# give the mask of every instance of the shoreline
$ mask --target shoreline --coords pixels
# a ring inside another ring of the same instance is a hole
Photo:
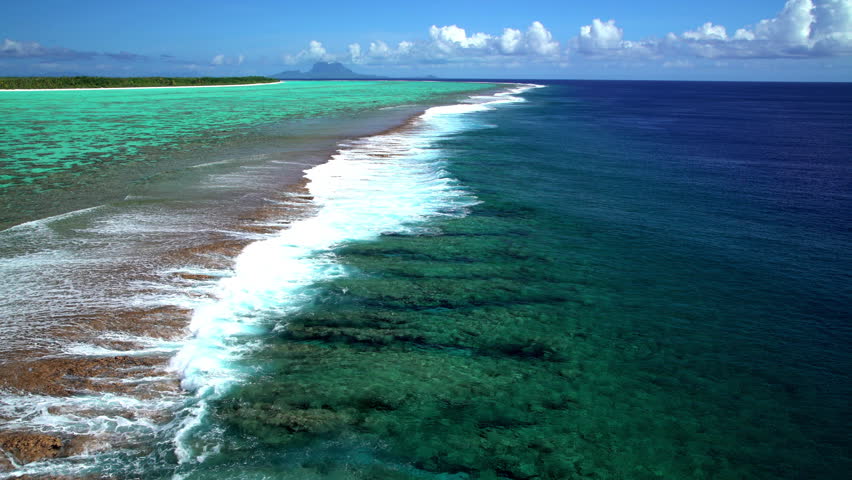
[[[89,88],[69,88],[47,89],[0,89],[0,92],[39,92],[62,91],[100,91],[123,90],[138,90],[161,89],[175,89],[198,88],[213,88],[236,87],[261,86],[268,85],[276,85],[286,82],[282,80],[277,82],[269,82],[249,84],[212,85],[184,86],[169,86],[147,87],[111,87]]]

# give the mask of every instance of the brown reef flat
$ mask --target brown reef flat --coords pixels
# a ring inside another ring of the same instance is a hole
[[[55,458],[69,457],[101,450],[108,448],[107,444],[99,441],[91,436],[63,437],[39,433],[16,431],[0,433],[0,449],[15,460],[19,464],[25,464]],[[14,471],[15,465],[6,456],[0,455],[0,473]],[[69,477],[40,476],[39,479],[62,478]],[[30,476],[24,476],[16,478],[37,478]]]
[[[49,332],[59,345],[65,342],[75,342],[97,346],[126,354],[98,356],[67,355],[42,346],[24,351],[16,351],[0,361],[0,389],[10,392],[58,397],[68,397],[96,393],[108,393],[133,396],[142,399],[153,399],[181,394],[179,378],[168,369],[169,354],[132,354],[144,347],[129,340],[121,340],[121,335],[138,336],[177,341],[186,336],[192,311],[178,306],[162,306],[154,308],[101,312],[86,312],[60,319],[58,326]],[[61,458],[108,448],[121,439],[99,438],[88,435],[73,436],[65,434],[15,429],[0,431],[0,472],[12,472],[16,468],[10,457],[19,465],[55,458]],[[288,227],[290,222],[313,211],[312,198],[307,194],[306,181],[295,185],[276,202],[256,209],[237,218],[232,224],[222,226],[228,231],[254,235],[270,235]],[[253,239],[224,237],[205,244],[175,249],[165,255],[166,263],[187,268],[226,269],[232,267],[234,259]],[[77,416],[94,418],[101,415],[117,413],[69,406],[49,407],[52,414],[72,413]],[[178,272],[172,276],[178,283],[215,281],[217,276],[188,272]],[[166,423],[172,419],[172,413],[152,411],[142,413],[156,423]],[[117,412],[129,419],[137,417],[140,412]],[[65,477],[39,476],[22,478],[57,479]],[[0,424],[13,419],[0,417]]]

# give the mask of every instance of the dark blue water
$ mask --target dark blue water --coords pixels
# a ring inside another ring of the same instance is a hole
[[[278,319],[283,326],[261,339],[262,347],[242,361],[257,374],[215,403],[215,431],[224,432],[224,447],[190,469],[193,475],[256,478],[759,479],[846,478],[850,469],[850,399],[852,272],[852,84],[804,84],[605,82],[545,82],[549,86],[522,94],[528,100],[466,115],[467,128],[435,141],[447,172],[481,201],[465,215],[422,219],[419,228],[338,246],[335,258],[356,273],[317,284],[315,299],[299,313]]]

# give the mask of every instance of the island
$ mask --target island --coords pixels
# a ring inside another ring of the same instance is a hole
[[[291,71],[284,71],[270,76],[282,80],[352,80],[359,79],[363,80],[376,79],[388,79],[388,77],[356,73],[338,62],[317,62],[312,66],[311,70],[304,72],[295,70]]]
[[[261,76],[231,77],[108,77],[74,76],[72,77],[0,77],[0,89],[12,90],[27,89],[72,89],[95,88],[124,88],[147,87],[181,87],[243,85],[271,83],[278,83],[278,79]]]

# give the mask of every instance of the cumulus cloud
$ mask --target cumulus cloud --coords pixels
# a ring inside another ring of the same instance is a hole
[[[591,25],[587,25],[580,27],[580,33],[575,42],[578,50],[583,53],[592,54],[597,54],[608,51],[614,51],[624,47],[623,40],[623,30],[615,25],[615,20],[610,20],[604,23],[599,19],[594,19]]]
[[[519,52],[523,46],[523,35],[520,30],[509,28],[505,28],[499,40],[499,47],[501,52],[508,55],[514,54]]]
[[[538,55],[547,56],[558,55],[559,51],[559,43],[553,40],[552,34],[544,27],[542,23],[535,21],[530,26],[526,34],[526,43],[528,52]]]
[[[363,59],[361,51],[361,46],[357,43],[353,43],[348,46],[350,58],[352,62],[357,64],[362,63]]]
[[[369,44],[365,52],[359,43],[350,44],[348,47],[349,53],[349,59],[352,63],[359,64],[370,62],[375,63],[379,62],[384,63],[400,61],[410,57],[414,46],[413,42],[404,41],[400,42],[395,46],[391,46],[382,41],[374,41]]]
[[[464,29],[454,25],[439,27],[434,25],[430,27],[429,34],[432,41],[432,45],[444,53],[452,53],[459,49],[486,49],[493,39],[493,37],[484,33],[478,33],[468,36]]]
[[[725,40],[728,38],[726,28],[721,25],[715,25],[711,22],[707,22],[695,30],[684,32],[682,37],[692,40]]]
[[[616,21],[611,19],[605,22],[595,18],[591,24],[580,27],[580,34],[569,41],[569,50],[593,57],[621,56],[646,57],[656,56],[654,45],[650,42],[637,42],[624,40],[624,31],[616,25]]]
[[[411,54],[415,46],[414,42],[404,41],[400,41],[397,46],[397,55],[406,55]]]
[[[350,61],[357,64],[417,63],[478,62],[492,61],[506,56],[535,58],[556,57],[560,56],[560,44],[540,21],[532,22],[526,32],[512,28],[505,28],[500,36],[481,32],[470,34],[463,28],[456,25],[440,26],[434,25],[429,28],[427,41],[401,41],[394,46],[380,40],[372,41],[366,49],[357,43],[348,45]]]
[[[309,47],[306,52],[306,57],[314,59],[323,59],[327,57],[328,53],[323,46],[321,42],[313,40],[309,42]]]
[[[292,63],[343,58],[353,63],[369,65],[435,64],[458,63],[496,66],[519,65],[540,62],[563,65],[570,56],[578,55],[593,59],[619,58],[639,61],[651,59],[673,66],[691,65],[688,59],[765,58],[793,58],[852,54],[852,0],[788,0],[774,17],[757,21],[753,24],[734,28],[708,21],[680,33],[671,33],[639,40],[629,40],[625,32],[614,19],[604,20],[596,18],[579,29],[562,47],[553,34],[539,21],[532,22],[527,28],[506,27],[500,32],[471,32],[458,25],[431,26],[421,40],[392,43],[376,39],[366,43],[349,43],[347,54],[335,55],[328,52],[321,42],[314,40],[298,54],[284,56],[285,62]]]
[[[640,55],[655,57],[749,58],[771,58],[839,55],[852,53],[852,0],[788,0],[781,11],[773,18],[761,20],[754,25],[737,29],[732,37],[725,26],[707,22],[697,28],[678,34],[670,33],[663,37],[633,42],[624,40],[624,31],[617,27],[614,20],[603,22],[596,18],[590,25],[581,27],[579,35],[569,42],[573,49],[582,54],[593,56],[609,56]]]
[[[309,43],[308,48],[304,49],[295,55],[284,55],[282,58],[286,64],[295,64],[308,61],[330,61],[335,59],[336,57],[328,52],[321,42],[316,40],[311,40]]]
[[[392,50],[387,45],[387,44],[381,41],[371,42],[369,48],[368,52],[369,56],[374,57],[388,57],[392,54]]]
[[[714,39],[724,41],[718,48],[717,56],[746,57],[786,57],[836,55],[852,52],[852,0],[788,0],[782,10],[774,18],[761,20],[752,28],[745,27],[737,30],[733,38],[723,37]],[[706,37],[692,40],[708,40]]]
[[[457,54],[461,51],[466,50],[466,56],[521,55],[529,55],[550,56],[559,54],[559,44],[541,22],[535,21],[529,27],[526,32],[511,28],[505,28],[501,36],[494,36],[484,33],[478,33],[468,36],[465,30],[455,25],[439,27],[433,25],[430,29],[431,47],[445,54]]]
[[[735,40],[744,40],[748,41],[755,40],[756,37],[752,31],[743,28],[736,30],[734,37]]]
[[[813,0],[789,0],[782,11],[774,18],[760,21],[754,28],[754,35],[756,39],[764,40],[786,46],[806,46],[810,39],[811,27],[815,20],[813,13],[814,7]]]
[[[811,27],[811,34],[814,39],[813,50],[820,53],[833,54],[847,54],[852,53],[852,0],[828,0],[817,3],[813,11],[815,20]]]

